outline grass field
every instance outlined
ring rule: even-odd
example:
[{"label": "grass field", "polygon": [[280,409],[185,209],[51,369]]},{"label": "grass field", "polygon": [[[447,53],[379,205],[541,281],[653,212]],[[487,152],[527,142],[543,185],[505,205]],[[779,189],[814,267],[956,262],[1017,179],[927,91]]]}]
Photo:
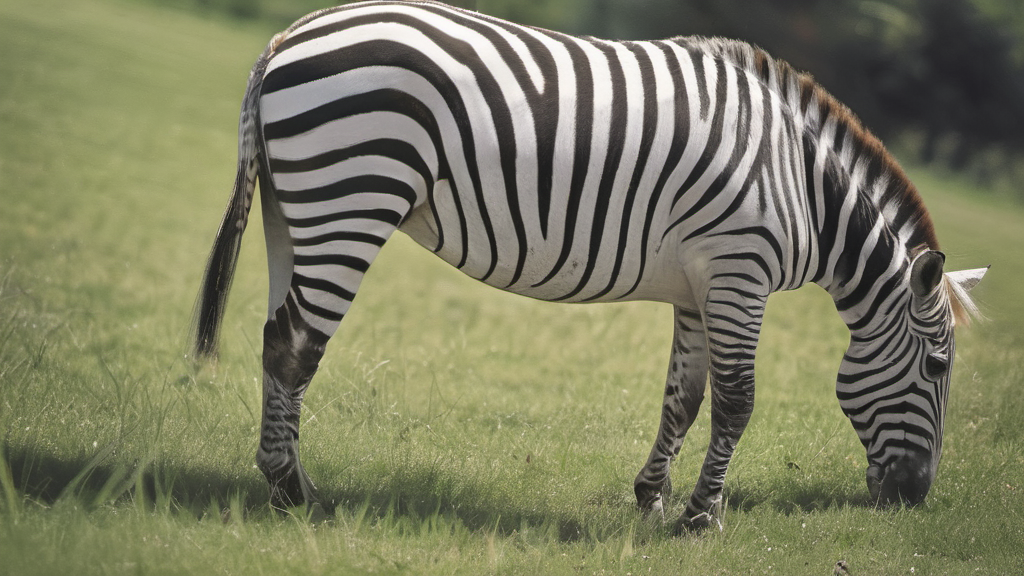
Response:
[{"label": "grass field", "polygon": [[[847,560],[854,574],[1019,574],[1024,564],[1024,300],[1024,211],[948,175],[912,170],[936,221],[951,269],[994,265],[977,293],[988,319],[960,333],[942,465],[927,502],[916,509],[880,511],[867,506],[864,453],[834,398],[834,377],[848,337],[827,296],[815,287],[772,297],[758,357],[759,401],[729,473],[724,532],[675,538],[644,522],[633,509],[632,478],[645,459],[656,430],[671,330],[669,306],[649,304],[574,307],[539,303],[478,286],[400,236],[387,245],[310,388],[302,418],[304,462],[333,514],[323,519],[269,512],[264,482],[253,461],[259,417],[259,358],[267,284],[258,209],[246,238],[217,366],[194,371],[186,358],[189,315],[202,269],[234,175],[237,108],[249,68],[272,32],[257,25],[198,19],[184,12],[114,0],[0,0],[0,457],[0,574],[314,574],[323,573],[440,574],[830,574],[836,560]],[[694,483],[708,438],[707,406],[673,467],[677,493],[685,496]]]}]

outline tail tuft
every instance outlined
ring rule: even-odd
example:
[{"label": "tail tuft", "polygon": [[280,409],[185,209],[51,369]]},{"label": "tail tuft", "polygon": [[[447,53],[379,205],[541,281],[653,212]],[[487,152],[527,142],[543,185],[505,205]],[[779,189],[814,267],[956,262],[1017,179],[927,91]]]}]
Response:
[{"label": "tail tuft", "polygon": [[266,66],[270,56],[280,39],[275,37],[256,63],[251,72],[243,101],[239,123],[239,150],[236,177],[232,194],[216,236],[193,312],[191,337],[195,358],[200,359],[216,356],[219,334],[248,216],[260,170],[262,150],[259,132],[259,97]]},{"label": "tail tuft", "polygon": [[213,357],[217,354],[218,338],[240,250],[247,212],[239,194],[234,194],[224,216],[208,261],[193,313],[192,336],[195,357],[199,359]]}]

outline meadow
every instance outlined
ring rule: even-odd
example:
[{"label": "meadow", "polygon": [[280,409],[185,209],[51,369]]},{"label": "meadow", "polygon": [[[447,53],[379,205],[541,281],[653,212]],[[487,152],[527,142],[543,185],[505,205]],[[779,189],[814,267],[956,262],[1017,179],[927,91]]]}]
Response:
[{"label": "meadow", "polygon": [[[258,24],[195,16],[172,8],[116,0],[0,0],[0,534],[0,574],[830,574],[835,561],[846,560],[853,574],[1009,574],[1024,567],[1024,307],[1024,208],[950,174],[911,168],[936,223],[951,269],[993,266],[976,293],[987,318],[960,332],[941,468],[925,504],[912,509],[877,510],[868,504],[864,452],[834,397],[835,373],[849,337],[826,293],[814,286],[772,297],[758,353],[758,403],[728,476],[723,531],[675,538],[636,513],[631,486],[656,433],[671,335],[671,307],[647,303],[583,306],[553,305],[501,293],[464,277],[399,234],[384,248],[309,389],[302,418],[301,454],[328,512],[325,516],[270,511],[263,477],[254,466],[260,403],[260,345],[266,302],[266,270],[258,207],[253,211],[226,320],[219,363],[196,368],[187,356],[190,313],[202,270],[234,176],[238,108],[249,68],[274,31]],[[706,405],[673,467],[677,514],[698,473],[710,432]]]}]

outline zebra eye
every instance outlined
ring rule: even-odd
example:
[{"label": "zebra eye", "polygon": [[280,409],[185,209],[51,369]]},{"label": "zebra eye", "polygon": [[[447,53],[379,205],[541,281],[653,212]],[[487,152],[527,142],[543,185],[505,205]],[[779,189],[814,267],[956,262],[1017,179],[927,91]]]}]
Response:
[{"label": "zebra eye", "polygon": [[926,374],[929,378],[936,379],[942,376],[948,371],[949,363],[947,355],[943,353],[932,353],[927,355],[925,362],[925,370]]}]

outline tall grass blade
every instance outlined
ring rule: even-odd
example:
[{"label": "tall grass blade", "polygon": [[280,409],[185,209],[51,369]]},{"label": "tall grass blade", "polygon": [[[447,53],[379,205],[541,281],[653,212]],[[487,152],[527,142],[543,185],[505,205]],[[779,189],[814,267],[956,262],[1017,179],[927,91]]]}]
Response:
[{"label": "tall grass blade", "polygon": [[2,492],[4,508],[8,516],[16,521],[21,514],[22,508],[22,500],[15,485],[11,468],[7,460],[5,451],[0,446],[0,492]]}]

